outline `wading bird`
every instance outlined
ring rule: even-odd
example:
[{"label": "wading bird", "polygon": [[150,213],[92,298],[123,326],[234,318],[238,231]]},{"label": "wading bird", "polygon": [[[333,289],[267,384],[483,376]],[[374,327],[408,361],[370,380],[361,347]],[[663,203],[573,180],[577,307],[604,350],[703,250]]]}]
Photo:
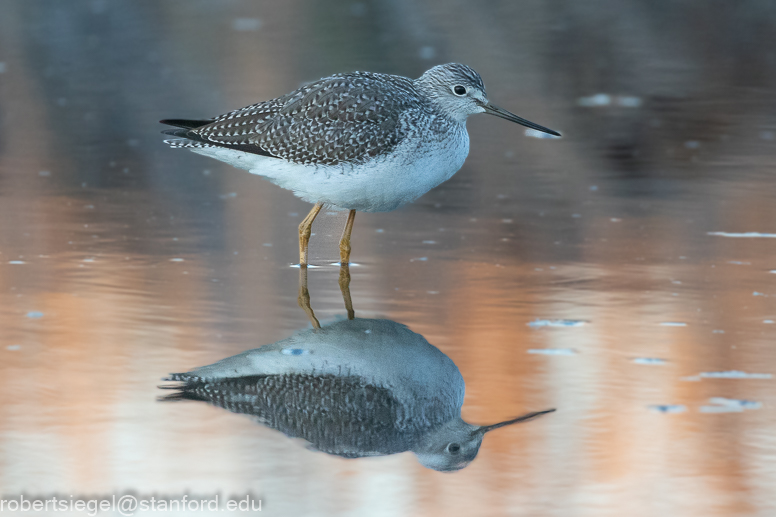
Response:
[{"label": "wading bird", "polygon": [[465,124],[468,116],[479,113],[491,114],[536,130],[558,136],[557,132],[524,119],[489,103],[481,76],[468,66],[453,63],[433,67],[417,79],[379,73],[359,72],[340,74],[321,79],[275,99],[251,105],[208,120],[167,119],[160,122],[179,128],[163,131],[176,138],[164,141],[174,148],[186,148],[264,177],[315,205],[299,226],[300,267],[308,264],[307,250],[313,221],[324,206],[349,212],[340,243],[340,262],[347,265],[350,255],[350,238],[356,211],[371,212],[389,211],[414,200],[449,178],[462,167],[469,150],[469,139]]}]

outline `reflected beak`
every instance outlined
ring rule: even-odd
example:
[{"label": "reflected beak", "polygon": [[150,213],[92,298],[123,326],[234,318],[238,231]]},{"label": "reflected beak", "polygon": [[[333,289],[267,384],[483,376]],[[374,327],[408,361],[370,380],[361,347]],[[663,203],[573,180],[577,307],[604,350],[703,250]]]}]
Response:
[{"label": "reflected beak", "polygon": [[489,103],[483,106],[485,113],[497,116],[535,130],[539,131],[560,137],[562,135],[555,131],[534,123],[515,115],[508,111]]},{"label": "reflected beak", "polygon": [[530,413],[521,416],[514,419],[487,426],[481,426],[475,430],[473,434],[478,434],[483,435],[488,432],[508,425],[524,422],[531,420],[548,413],[554,412],[556,410],[554,409]]}]

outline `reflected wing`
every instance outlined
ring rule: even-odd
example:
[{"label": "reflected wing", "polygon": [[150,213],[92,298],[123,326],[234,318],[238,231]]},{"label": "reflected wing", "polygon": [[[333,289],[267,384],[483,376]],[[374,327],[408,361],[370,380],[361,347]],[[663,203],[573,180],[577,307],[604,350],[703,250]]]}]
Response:
[{"label": "reflected wing", "polygon": [[435,413],[429,408],[414,408],[401,404],[388,389],[371,385],[357,377],[324,375],[320,376],[297,374],[258,376],[208,380],[186,374],[174,374],[165,380],[184,382],[184,386],[171,386],[163,388],[178,390],[161,400],[200,400],[236,413],[252,415],[266,426],[277,430],[292,438],[301,438],[310,444],[310,448],[330,454],[352,458],[397,453],[411,449],[421,435],[434,425],[427,419]]}]

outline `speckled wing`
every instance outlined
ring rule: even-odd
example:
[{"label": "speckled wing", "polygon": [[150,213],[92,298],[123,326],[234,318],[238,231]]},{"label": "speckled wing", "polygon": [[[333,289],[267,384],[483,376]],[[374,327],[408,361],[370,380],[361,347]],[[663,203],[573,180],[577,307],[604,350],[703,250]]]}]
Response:
[{"label": "speckled wing", "polygon": [[303,87],[280,98],[252,105],[220,116],[211,123],[189,130],[201,142],[284,159],[295,163],[315,165],[334,165],[342,163],[361,163],[393,149],[405,135],[400,123],[402,112],[409,110],[423,110],[424,102],[416,91],[411,80],[402,77],[380,74],[358,72],[332,76]]},{"label": "speckled wing", "polygon": [[425,432],[450,418],[443,410],[436,411],[434,407],[413,408],[400,403],[388,389],[372,385],[357,377],[324,375],[291,374],[208,380],[187,374],[174,374],[165,380],[184,382],[184,386],[163,386],[178,391],[161,399],[166,401],[185,400],[204,401],[232,412],[253,415],[264,425],[282,432],[287,436],[306,440],[314,449],[331,454],[351,458],[398,453],[410,450]]}]

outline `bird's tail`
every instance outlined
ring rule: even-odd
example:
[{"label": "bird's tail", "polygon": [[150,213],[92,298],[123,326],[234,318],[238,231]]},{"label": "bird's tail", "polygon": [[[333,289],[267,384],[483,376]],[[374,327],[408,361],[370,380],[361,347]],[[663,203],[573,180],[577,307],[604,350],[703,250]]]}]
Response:
[{"label": "bird's tail", "polygon": [[200,136],[190,130],[192,130],[210,123],[214,120],[165,119],[159,122],[179,129],[169,129],[161,131],[163,134],[177,137],[174,139],[169,139],[163,141],[174,148],[209,147],[202,140]]}]

